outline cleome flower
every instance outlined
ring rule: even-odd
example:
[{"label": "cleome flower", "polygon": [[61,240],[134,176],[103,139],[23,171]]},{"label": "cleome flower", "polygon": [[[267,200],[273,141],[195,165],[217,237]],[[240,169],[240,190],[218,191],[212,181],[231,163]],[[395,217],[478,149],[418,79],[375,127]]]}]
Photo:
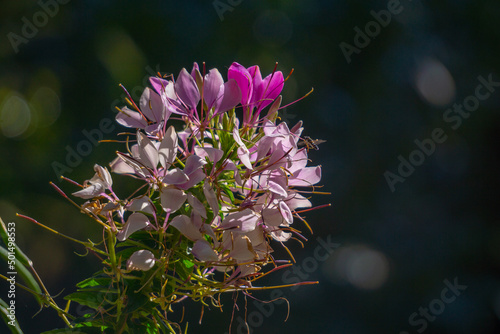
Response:
[{"label": "cleome flower", "polygon": [[[161,321],[170,323],[166,316],[174,303],[188,297],[203,302],[208,298],[215,302],[217,294],[226,291],[246,291],[253,288],[253,282],[264,274],[281,268],[272,254],[275,247],[283,247],[294,239],[304,239],[295,219],[309,227],[301,213],[313,209],[311,201],[303,195],[315,193],[321,178],[321,166],[308,166],[308,149],[298,144],[304,130],[302,121],[290,128],[285,122],[276,122],[285,80],[281,71],[275,71],[263,78],[258,66],[245,67],[235,62],[229,68],[226,82],[217,69],[204,70],[195,63],[190,73],[183,68],[175,79],[174,75],[150,78],[151,88],[145,88],[138,104],[130,100],[129,105],[120,109],[115,121],[124,126],[135,129],[135,135],[128,133],[126,151],[118,152],[110,164],[111,172],[139,187],[123,201],[113,192],[110,172],[99,165],[94,166],[95,175],[72,195],[89,200],[80,208],[103,226],[107,236],[104,254],[110,255],[101,274],[112,278],[115,287],[132,285],[131,291],[144,295],[144,315],[156,308],[158,318],[145,316],[155,326]],[[109,317],[114,321],[119,317],[111,311]],[[259,116],[267,107],[266,117]],[[132,301],[139,298],[128,296]],[[119,309],[113,305],[109,310]]]}]

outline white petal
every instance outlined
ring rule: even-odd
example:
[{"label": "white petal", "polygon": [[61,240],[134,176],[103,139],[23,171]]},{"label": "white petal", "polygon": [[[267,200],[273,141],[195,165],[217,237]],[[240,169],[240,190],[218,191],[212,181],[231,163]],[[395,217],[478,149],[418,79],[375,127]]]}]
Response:
[{"label": "white petal", "polygon": [[156,261],[153,253],[147,250],[140,250],[133,253],[130,257],[127,262],[127,270],[139,270],[146,271],[151,269],[154,265]]}]

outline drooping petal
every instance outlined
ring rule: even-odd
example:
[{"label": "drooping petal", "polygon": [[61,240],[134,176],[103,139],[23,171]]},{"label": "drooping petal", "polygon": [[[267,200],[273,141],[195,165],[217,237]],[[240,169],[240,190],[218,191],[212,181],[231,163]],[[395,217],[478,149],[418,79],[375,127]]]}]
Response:
[{"label": "drooping petal", "polygon": [[185,215],[180,215],[173,218],[170,224],[172,226],[181,232],[184,236],[193,241],[195,241],[203,238],[201,233],[200,232],[194,225],[189,217]]},{"label": "drooping petal", "polygon": [[200,94],[197,86],[195,81],[191,75],[187,71],[184,67],[180,72],[176,82],[175,83],[175,90],[179,97],[190,109],[194,109],[197,105],[200,99]]},{"label": "drooping petal", "polygon": [[145,195],[141,196],[133,199],[127,207],[128,212],[129,211],[140,211],[145,212],[151,214],[155,214],[155,209],[149,197]]},{"label": "drooping petal", "polygon": [[118,123],[123,126],[127,127],[144,129],[147,125],[147,121],[144,118],[139,112],[135,111],[132,110],[127,107],[123,107],[117,114],[115,118]]},{"label": "drooping petal", "polygon": [[207,179],[206,179],[203,187],[203,191],[208,203],[214,214],[214,216],[217,216],[219,212],[219,203],[216,196],[215,192],[211,186],[210,185]]},{"label": "drooping petal", "polygon": [[221,159],[224,154],[224,151],[211,147],[195,147],[195,154],[201,157],[208,157],[211,162],[216,163]]},{"label": "drooping petal", "polygon": [[148,250],[140,250],[133,253],[127,261],[127,270],[138,270],[147,271],[151,269],[154,265],[156,261],[154,254]]},{"label": "drooping petal", "polygon": [[119,241],[123,241],[127,239],[130,235],[137,231],[146,228],[150,223],[148,217],[141,213],[135,213],[131,214],[126,223],[122,228],[117,234],[116,236]]},{"label": "drooping petal", "polygon": [[211,246],[206,240],[202,239],[196,241],[192,249],[192,252],[196,257],[197,258],[202,261],[210,261],[214,262],[219,260],[217,255]]},{"label": "drooping petal", "polygon": [[190,155],[186,160],[185,166],[183,171],[189,176],[190,175],[197,170],[207,163],[207,161],[199,156],[197,155]]},{"label": "drooping petal", "polygon": [[249,169],[253,169],[252,165],[250,161],[250,153],[248,149],[241,139],[239,134],[239,130],[235,127],[233,130],[233,137],[238,145],[240,146],[237,151],[238,157],[239,157],[241,162]]},{"label": "drooping petal", "polygon": [[207,218],[205,206],[193,195],[190,193],[188,193],[188,198],[187,198],[189,203],[195,212],[202,217],[206,219]]},{"label": "drooping petal", "polygon": [[294,210],[298,208],[307,208],[312,206],[312,203],[306,198],[302,195],[296,192],[291,192],[285,201],[286,202],[288,207],[292,210]]},{"label": "drooping petal", "polygon": [[187,195],[182,190],[174,188],[166,188],[161,191],[161,205],[163,209],[167,212],[173,213],[179,209],[183,205],[187,198]]},{"label": "drooping petal", "polygon": [[206,176],[202,169],[198,169],[193,172],[189,175],[189,179],[190,180],[185,183],[176,185],[178,188],[186,190],[196,185],[206,178]]},{"label": "drooping petal", "polygon": [[96,197],[105,192],[105,186],[104,184],[100,182],[96,182],[81,190],[76,192],[72,193],[73,196],[79,197],[85,199],[90,199]]},{"label": "drooping petal", "polygon": [[317,166],[315,167],[307,167],[299,170],[292,175],[294,176],[289,178],[289,186],[309,186],[313,185],[317,183],[321,180],[321,166]]},{"label": "drooping petal", "polygon": [[135,173],[135,169],[118,156],[117,158],[116,158],[109,164],[112,172],[119,174],[133,174]]}]

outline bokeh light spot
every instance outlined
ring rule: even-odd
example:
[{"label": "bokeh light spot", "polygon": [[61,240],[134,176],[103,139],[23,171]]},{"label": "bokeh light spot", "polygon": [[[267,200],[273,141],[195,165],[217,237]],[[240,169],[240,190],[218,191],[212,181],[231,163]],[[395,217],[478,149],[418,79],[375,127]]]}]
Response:
[{"label": "bokeh light spot", "polygon": [[11,138],[19,137],[28,129],[31,119],[31,111],[28,104],[25,99],[15,93],[6,98],[1,108],[0,115],[0,128],[4,136]]}]

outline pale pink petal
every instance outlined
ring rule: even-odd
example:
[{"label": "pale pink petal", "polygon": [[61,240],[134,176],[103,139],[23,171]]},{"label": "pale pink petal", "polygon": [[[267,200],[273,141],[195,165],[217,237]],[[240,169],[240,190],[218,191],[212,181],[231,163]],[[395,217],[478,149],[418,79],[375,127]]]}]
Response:
[{"label": "pale pink petal", "polygon": [[130,235],[139,230],[143,229],[149,225],[150,225],[149,219],[144,214],[140,213],[132,213],[129,217],[126,223],[122,228],[117,234],[116,236],[119,241],[123,241],[127,239]]},{"label": "pale pink petal", "polygon": [[159,160],[161,164],[164,168],[169,168],[174,161],[177,154],[178,146],[178,139],[177,134],[174,127],[170,126],[167,130],[164,137],[161,142],[158,151]]},{"label": "pale pink petal", "polygon": [[283,222],[283,216],[279,211],[278,209],[272,208],[266,208],[262,210],[262,216],[264,224],[275,227],[281,225]]},{"label": "pale pink petal", "polygon": [[158,162],[158,152],[156,147],[152,141],[144,134],[138,131],[137,136],[139,151],[139,155],[141,162],[145,164],[148,168],[156,169]]},{"label": "pale pink petal", "polygon": [[202,217],[206,219],[207,218],[206,211],[205,207],[204,206],[195,196],[190,193],[188,193],[188,198],[187,196],[188,202],[196,213]]},{"label": "pale pink petal", "polygon": [[123,107],[117,114],[115,118],[118,123],[123,126],[128,127],[135,128],[139,128],[143,129],[147,126],[147,122],[144,118],[139,112],[135,111],[132,110],[127,107]]},{"label": "pale pink petal", "polygon": [[200,94],[197,86],[195,81],[191,75],[187,71],[184,67],[180,72],[176,82],[175,83],[175,90],[181,100],[187,105],[189,109],[194,109],[197,105],[200,99]]},{"label": "pale pink petal", "polygon": [[213,262],[218,261],[218,256],[207,241],[203,239],[201,239],[196,241],[192,249],[192,254],[197,258],[202,261],[207,261]]},{"label": "pale pink petal", "polygon": [[151,214],[155,214],[155,209],[149,197],[145,195],[141,196],[133,199],[127,206],[127,210],[130,211],[140,211]]},{"label": "pale pink petal", "polygon": [[202,235],[198,229],[192,223],[190,218],[184,215],[181,215],[174,217],[171,222],[170,225],[177,229],[182,234],[189,239],[193,241],[198,240],[203,238]]},{"label": "pale pink petal", "polygon": [[189,177],[181,170],[179,168],[169,169],[168,171],[163,179],[163,183],[174,185],[183,184],[189,181]]},{"label": "pale pink petal", "polygon": [[174,188],[166,188],[161,191],[161,205],[163,209],[167,212],[173,213],[179,209],[183,205],[186,200],[187,196],[184,191]]},{"label": "pale pink petal", "polygon": [[309,186],[313,185],[317,183],[321,180],[321,166],[317,166],[315,167],[307,167],[300,170],[294,173],[292,177],[289,178],[289,186]]},{"label": "pale pink petal", "polygon": [[280,201],[279,204],[279,209],[281,214],[285,220],[288,225],[293,223],[293,215],[290,209],[284,201]]},{"label": "pale pink petal", "polygon": [[256,225],[260,217],[252,210],[247,208],[241,211],[230,213],[223,219],[221,226],[225,229],[230,229],[233,231],[247,232],[252,231],[256,228]]},{"label": "pale pink petal", "polygon": [[192,174],[195,171],[207,164],[207,161],[203,159],[197,155],[190,155],[186,160],[185,166],[183,171],[188,175]]},{"label": "pale pink petal", "polygon": [[217,216],[219,212],[219,203],[214,190],[213,190],[208,181],[206,179],[203,187],[203,191],[208,203],[214,214],[214,216]]}]

